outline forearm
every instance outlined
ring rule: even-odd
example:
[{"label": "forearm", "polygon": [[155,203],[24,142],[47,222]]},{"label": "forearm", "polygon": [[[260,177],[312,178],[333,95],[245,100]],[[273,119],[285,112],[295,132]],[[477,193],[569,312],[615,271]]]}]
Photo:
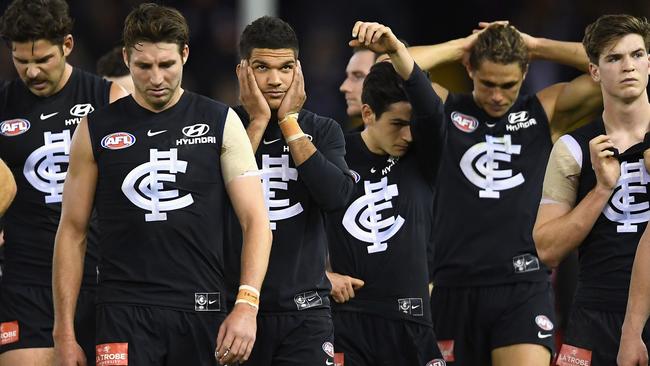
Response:
[{"label": "forearm", "polygon": [[[351,196],[354,185],[353,179],[341,168],[342,164],[345,165],[343,155],[337,156],[328,156],[320,152],[316,152],[313,156],[298,168],[299,174],[313,198],[321,208],[327,211],[338,209],[344,207],[348,202]],[[333,162],[340,159],[338,163]]]},{"label": "forearm", "polygon": [[414,60],[421,68],[426,70],[450,62],[458,61],[462,59],[463,52],[462,47],[462,39],[457,39],[434,45],[409,47],[408,50]]},{"label": "forearm", "polygon": [[56,341],[57,339],[74,338],[74,322],[76,305],[83,274],[84,259],[86,248],[86,239],[85,234],[77,230],[70,229],[62,225],[57,233],[55,242],[53,260],[53,275],[52,279],[54,310],[55,315],[53,335]]},{"label": "forearm", "polygon": [[268,121],[251,120],[246,130],[249,139],[254,153],[256,152],[262,139],[267,126],[268,125]]},{"label": "forearm", "polygon": [[16,184],[10,169],[8,168],[2,160],[0,160],[0,215],[4,214],[4,213],[10,205],[17,191]]},{"label": "forearm", "polygon": [[650,276],[650,233],[646,229],[639,243],[632,270],[632,275],[630,285],[630,289],[625,319],[623,326],[623,333],[640,336],[647,320],[650,315],[650,284],[647,280]]},{"label": "forearm", "polygon": [[414,60],[407,49],[404,45],[400,43],[400,46],[395,53],[388,53],[394,68],[401,78],[405,80],[409,79],[411,75],[414,68]]},{"label": "forearm", "polygon": [[551,61],[573,67],[581,71],[586,72],[588,71],[589,60],[582,44],[578,42],[569,42],[559,41],[542,38],[536,38],[534,46],[529,49],[531,59],[539,59]]},{"label": "forearm", "polygon": [[588,235],[611,195],[611,191],[595,187],[568,213],[559,217],[554,218],[535,228],[533,235],[537,251],[542,261],[550,267],[557,267],[562,260],[573,250],[577,248]]},{"label": "forearm", "polygon": [[263,215],[264,217],[257,218],[248,223],[242,225],[243,242],[242,247],[240,284],[252,286],[259,290],[261,287],[267,270],[272,240],[272,236],[268,220],[263,218],[267,216]]},{"label": "forearm", "polygon": [[[304,137],[288,142],[289,150],[296,167],[301,165],[316,153],[317,149],[309,139],[305,135]],[[285,140],[286,138],[289,136],[285,136]]]}]

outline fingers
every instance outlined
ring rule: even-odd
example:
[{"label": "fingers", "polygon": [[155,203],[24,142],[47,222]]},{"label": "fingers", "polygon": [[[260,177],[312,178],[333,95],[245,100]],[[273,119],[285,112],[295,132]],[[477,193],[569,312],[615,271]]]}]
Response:
[{"label": "fingers", "polygon": [[359,44],[367,46],[373,43],[378,42],[380,38],[386,34],[391,33],[390,28],[378,23],[372,22],[365,22],[357,21],[353,28],[352,36],[358,40]]},{"label": "fingers", "polygon": [[605,135],[599,135],[591,140],[589,143],[590,149],[597,157],[603,158],[607,157],[611,157],[615,155],[613,150],[614,145],[609,136]]},{"label": "fingers", "polygon": [[226,326],[223,322],[219,328],[219,329],[217,337],[217,342],[216,347],[215,356],[220,363],[227,348],[229,348],[224,345],[224,338],[226,334]]},{"label": "fingers", "polygon": [[353,289],[357,290],[363,287],[365,283],[364,281],[359,279],[350,277],[350,279],[352,286]]},{"label": "fingers", "polygon": [[245,344],[242,350],[242,339],[238,337],[234,339],[233,344],[229,348],[230,351],[223,355],[223,364],[227,364],[235,362],[241,358],[245,349]]}]

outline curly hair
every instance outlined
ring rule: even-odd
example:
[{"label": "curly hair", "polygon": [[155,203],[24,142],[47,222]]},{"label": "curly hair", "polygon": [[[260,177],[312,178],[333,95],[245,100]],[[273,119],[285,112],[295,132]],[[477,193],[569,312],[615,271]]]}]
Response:
[{"label": "curly hair", "polygon": [[132,10],[125,20],[123,32],[123,40],[128,54],[130,55],[132,49],[140,42],[147,42],[156,43],[161,42],[178,44],[179,50],[179,54],[185,45],[189,44],[189,28],[186,20],[178,10],[168,7],[153,3],[143,3]]},{"label": "curly hair", "polygon": [[23,42],[34,41],[43,39],[49,41],[53,44],[62,45],[65,37],[72,32],[73,22],[69,14],[68,3],[64,0],[14,0],[8,7],[0,20],[0,34],[6,41],[13,42]]},{"label": "curly hair", "polygon": [[244,59],[250,58],[253,48],[282,49],[286,48],[294,51],[296,57],[298,57],[299,47],[298,40],[295,32],[291,26],[280,18],[268,16],[264,16],[257,19],[250,24],[246,26],[241,36],[239,47],[240,57]]},{"label": "curly hair", "polygon": [[582,42],[589,59],[592,63],[597,65],[601,53],[608,47],[621,38],[629,34],[639,34],[644,40],[646,51],[650,50],[650,24],[646,18],[640,18],[625,14],[619,14],[617,15],[604,15],[600,17],[594,22],[587,26],[585,30],[585,35]]},{"label": "curly hair", "polygon": [[478,36],[476,42],[470,51],[469,61],[472,68],[478,69],[482,61],[487,60],[495,63],[504,64],[518,63],[523,73],[527,71],[529,60],[529,54],[527,46],[519,33],[514,27],[506,25],[496,24],[489,27]]}]

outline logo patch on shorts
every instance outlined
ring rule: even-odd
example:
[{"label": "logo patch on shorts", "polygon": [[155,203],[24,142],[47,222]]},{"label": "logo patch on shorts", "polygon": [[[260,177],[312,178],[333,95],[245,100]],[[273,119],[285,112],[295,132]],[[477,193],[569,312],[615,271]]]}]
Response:
[{"label": "logo patch on shorts", "polygon": [[4,345],[12,343],[19,341],[19,326],[18,321],[8,322],[0,323],[0,345]]},{"label": "logo patch on shorts", "polygon": [[210,292],[208,293],[195,293],[195,311],[220,311],[220,292]]},{"label": "logo patch on shorts", "polygon": [[315,291],[303,292],[305,293],[296,294],[294,297],[294,301],[296,304],[298,310],[302,310],[313,307],[323,305],[322,299],[319,294]]},{"label": "logo patch on shorts", "polygon": [[322,344],[322,348],[325,353],[330,357],[334,357],[335,353],[334,352],[334,347],[332,343],[330,342],[326,342]]},{"label": "logo patch on shorts", "polygon": [[334,366],[344,366],[344,353],[335,353],[334,356]]},{"label": "logo patch on shorts", "polygon": [[535,323],[542,329],[546,331],[551,331],[554,327],[553,323],[551,321],[547,316],[543,315],[539,315],[535,317]]},{"label": "logo patch on shorts", "polygon": [[421,298],[403,298],[398,300],[398,306],[400,312],[414,316],[423,316],[423,308],[422,303],[423,303]]},{"label": "logo patch on shorts", "polygon": [[445,360],[439,359],[435,359],[430,361],[424,366],[446,366],[446,364]]},{"label": "logo patch on shorts", "polygon": [[537,257],[531,254],[526,254],[517,256],[512,258],[514,270],[515,273],[524,273],[539,270],[540,266],[539,261]]},{"label": "logo patch on shorts", "polygon": [[115,365],[124,366],[128,366],[128,343],[106,343],[104,344],[96,345],[96,366],[111,366]]},{"label": "logo patch on shorts", "polygon": [[556,365],[559,366],[573,366],[577,365],[584,366],[591,366],[592,351],[585,349],[572,346],[567,344],[563,344],[557,358]]},{"label": "logo patch on shorts", "polygon": [[445,361],[452,362],[456,361],[455,360],[454,351],[454,340],[441,340],[437,342],[439,349],[440,350]]}]

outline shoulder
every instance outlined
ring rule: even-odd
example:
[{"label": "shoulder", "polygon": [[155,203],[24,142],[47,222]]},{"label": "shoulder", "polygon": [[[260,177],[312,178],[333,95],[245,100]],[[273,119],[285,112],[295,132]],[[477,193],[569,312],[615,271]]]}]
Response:
[{"label": "shoulder", "polygon": [[298,117],[301,128],[310,130],[313,132],[320,132],[325,134],[330,133],[338,133],[343,137],[342,130],[338,122],[333,119],[329,117],[322,116],[308,110],[304,109],[300,111],[299,118]]}]

